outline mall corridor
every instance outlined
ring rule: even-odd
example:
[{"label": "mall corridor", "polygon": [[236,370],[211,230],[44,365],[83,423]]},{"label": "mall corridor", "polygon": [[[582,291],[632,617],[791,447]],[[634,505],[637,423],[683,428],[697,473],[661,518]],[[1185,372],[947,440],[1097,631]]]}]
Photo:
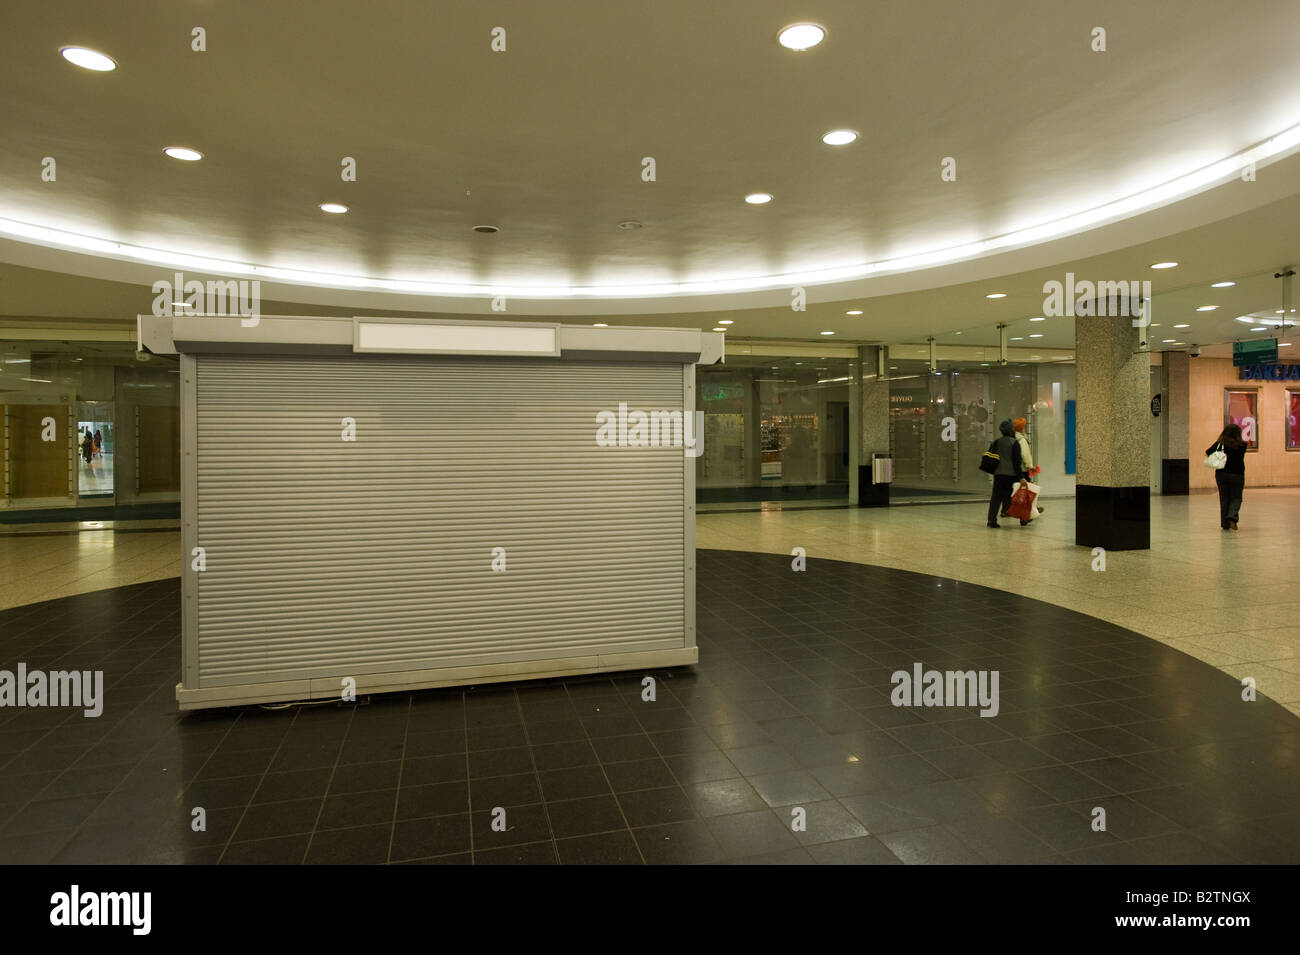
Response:
[{"label": "mall corridor", "polygon": [[[814,895],[822,917],[861,917],[884,945],[969,945],[1004,936],[1085,945],[1172,927],[1246,946],[1287,926],[1288,875],[1300,860],[1300,302],[1300,5],[1293,0],[1154,3],[781,0],[287,2],[7,0],[0,8],[0,866],[10,875],[0,926],[16,944],[154,937],[163,944],[337,946],[340,938],[427,935],[440,914],[532,944],[565,913],[591,938],[638,931],[599,866],[673,866],[682,904],[709,903],[688,867],[728,865],[734,890],[782,900],[735,923],[757,935],[805,907],[802,875],[758,875],[757,865],[900,867],[825,872]],[[464,879],[406,865],[506,866]],[[648,930],[661,932],[673,910],[657,900]],[[563,866],[539,888],[530,866]]]}]

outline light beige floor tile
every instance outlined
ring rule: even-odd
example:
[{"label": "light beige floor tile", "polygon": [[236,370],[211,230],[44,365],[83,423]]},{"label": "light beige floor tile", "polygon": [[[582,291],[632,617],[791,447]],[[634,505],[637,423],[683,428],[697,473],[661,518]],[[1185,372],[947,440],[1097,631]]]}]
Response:
[{"label": "light beige floor tile", "polygon": [[1250,677],[1254,678],[1257,692],[1277,702],[1288,703],[1300,703],[1300,675],[1289,673],[1267,665],[1247,662],[1220,667],[1240,679]]}]

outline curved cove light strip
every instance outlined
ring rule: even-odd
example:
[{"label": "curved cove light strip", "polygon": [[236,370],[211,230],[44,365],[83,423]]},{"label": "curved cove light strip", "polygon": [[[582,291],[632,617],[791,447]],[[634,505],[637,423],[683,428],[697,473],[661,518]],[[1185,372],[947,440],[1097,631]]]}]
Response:
[{"label": "curved cove light strip", "polygon": [[188,268],[218,275],[241,276],[307,286],[420,295],[473,297],[503,294],[522,299],[582,298],[641,298],[747,292],[799,285],[815,285],[856,280],[879,274],[904,272],[938,266],[1060,238],[1153,209],[1219,185],[1240,174],[1243,169],[1284,155],[1300,146],[1300,125],[1296,125],[1256,146],[1140,192],[1077,213],[981,240],[880,261],[770,275],[640,285],[542,286],[489,285],[410,279],[389,279],[247,263],[128,244],[0,217],[0,235],[35,244],[171,268]]}]

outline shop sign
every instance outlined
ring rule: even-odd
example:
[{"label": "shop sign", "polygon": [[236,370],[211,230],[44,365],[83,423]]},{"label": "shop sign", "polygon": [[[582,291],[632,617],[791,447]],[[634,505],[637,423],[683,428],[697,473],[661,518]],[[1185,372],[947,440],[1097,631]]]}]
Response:
[{"label": "shop sign", "polygon": [[1273,364],[1271,365],[1245,365],[1240,367],[1240,380],[1281,381],[1300,381],[1300,364]]},{"label": "shop sign", "polygon": [[1245,341],[1238,341],[1233,343],[1233,360],[1234,366],[1269,364],[1277,362],[1279,357],[1278,350],[1278,340],[1274,338]]}]

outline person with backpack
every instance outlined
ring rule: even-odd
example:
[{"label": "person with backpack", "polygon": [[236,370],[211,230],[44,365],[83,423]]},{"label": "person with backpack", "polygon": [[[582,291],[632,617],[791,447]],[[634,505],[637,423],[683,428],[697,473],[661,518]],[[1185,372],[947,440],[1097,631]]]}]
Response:
[{"label": "person with backpack", "polygon": [[1014,487],[1020,480],[1024,470],[1019,443],[1014,435],[1013,422],[1009,419],[1001,422],[999,428],[1001,436],[992,443],[987,454],[997,455],[997,467],[992,471],[994,482],[987,517],[987,526],[991,528],[1000,528],[997,518],[1009,506]]},{"label": "person with backpack", "polygon": [[1217,451],[1226,454],[1226,463],[1215,471],[1220,507],[1220,523],[1223,530],[1238,530],[1238,519],[1244,488],[1244,461],[1248,444],[1244,441],[1240,425],[1232,423],[1225,427],[1213,445],[1205,451],[1208,458]]}]

